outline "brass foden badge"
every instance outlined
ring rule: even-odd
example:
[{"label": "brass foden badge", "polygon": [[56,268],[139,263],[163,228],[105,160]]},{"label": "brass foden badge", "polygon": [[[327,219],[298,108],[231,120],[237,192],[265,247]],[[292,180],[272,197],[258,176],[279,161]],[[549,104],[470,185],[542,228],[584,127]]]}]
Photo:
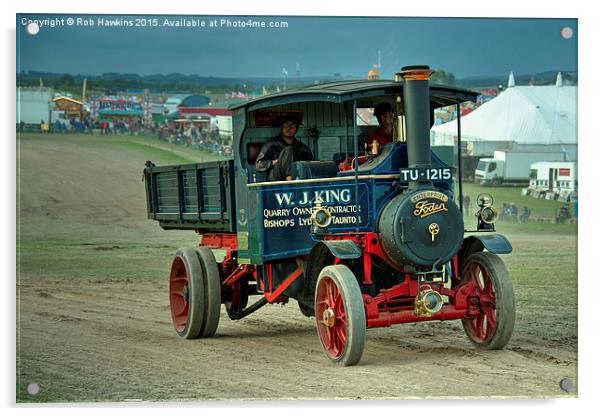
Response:
[{"label": "brass foden badge", "polygon": [[415,204],[415,210],[413,211],[413,215],[418,217],[423,218],[441,211],[448,211],[445,202],[449,200],[448,196],[442,193],[434,191],[423,191],[411,197],[411,202]]}]

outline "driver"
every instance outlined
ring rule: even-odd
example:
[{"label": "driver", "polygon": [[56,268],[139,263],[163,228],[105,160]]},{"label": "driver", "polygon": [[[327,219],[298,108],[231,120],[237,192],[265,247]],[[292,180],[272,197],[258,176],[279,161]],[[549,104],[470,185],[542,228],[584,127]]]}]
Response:
[{"label": "driver", "polygon": [[313,160],[313,155],[309,148],[295,137],[299,124],[296,120],[286,116],[283,120],[281,133],[276,137],[263,145],[256,161],[255,165],[257,172],[267,172],[267,177],[268,181],[292,180],[291,168],[294,161],[306,161]]}]

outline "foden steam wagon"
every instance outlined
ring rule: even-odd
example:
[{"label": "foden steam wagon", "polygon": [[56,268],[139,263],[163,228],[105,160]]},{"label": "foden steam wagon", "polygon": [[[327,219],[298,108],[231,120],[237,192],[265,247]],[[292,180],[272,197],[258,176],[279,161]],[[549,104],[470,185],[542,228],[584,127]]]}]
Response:
[{"label": "foden steam wagon", "polygon": [[[233,107],[234,160],[174,166],[156,166],[149,160],[144,171],[149,219],[157,220],[163,229],[192,229],[201,236],[199,246],[177,250],[169,276],[169,294],[172,318],[176,333],[185,338],[212,337],[217,330],[222,303],[230,319],[239,320],[265,305],[297,300],[301,314],[315,318],[318,337],[328,360],[341,365],[354,365],[361,359],[367,329],[411,322],[460,319],[471,342],[483,349],[501,349],[507,344],[513,331],[515,316],[513,287],[507,270],[499,255],[513,250],[505,237],[495,232],[496,211],[490,194],[477,196],[478,210],[473,228],[466,231],[462,213],[461,159],[446,163],[430,149],[430,132],[435,108],[455,106],[458,117],[457,155],[461,149],[460,104],[476,100],[477,94],[468,90],[429,84],[431,69],[423,65],[405,67],[391,80],[345,81],[314,85],[259,98]],[[310,149],[314,160],[292,162],[292,179],[271,181],[254,164],[263,144],[281,132],[281,120],[293,117],[299,122],[295,137]],[[389,103],[394,119],[394,140],[369,154],[368,137],[376,127],[365,120],[380,103]]]}]

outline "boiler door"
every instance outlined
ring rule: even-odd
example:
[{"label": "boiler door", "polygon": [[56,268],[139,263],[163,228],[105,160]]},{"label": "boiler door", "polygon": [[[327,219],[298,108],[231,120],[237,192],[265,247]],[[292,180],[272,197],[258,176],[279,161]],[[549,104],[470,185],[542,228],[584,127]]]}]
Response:
[{"label": "boiler door", "polygon": [[406,192],[395,197],[388,203],[382,212],[379,222],[379,230],[381,234],[383,248],[390,258],[399,264],[408,263],[419,266],[432,266],[436,263],[440,265],[452,259],[459,250],[463,240],[464,232],[463,218],[456,204],[444,193],[431,189],[419,189]]}]

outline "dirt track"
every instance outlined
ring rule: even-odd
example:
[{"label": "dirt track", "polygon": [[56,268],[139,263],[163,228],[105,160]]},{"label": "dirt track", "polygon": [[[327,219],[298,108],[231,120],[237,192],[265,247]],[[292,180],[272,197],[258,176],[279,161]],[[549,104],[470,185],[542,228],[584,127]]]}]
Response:
[{"label": "dirt track", "polygon": [[[173,330],[170,319],[166,276],[172,251],[168,244],[158,266],[148,277],[125,273],[119,278],[72,272],[63,275],[23,264],[18,282],[18,401],[116,401],[137,400],[160,401],[236,399],[373,399],[427,397],[563,397],[576,395],[576,387],[568,394],[559,389],[559,380],[568,376],[575,384],[577,367],[576,334],[569,333],[566,338],[534,336],[530,328],[520,328],[520,322],[530,322],[529,316],[543,312],[529,309],[527,303],[519,302],[517,328],[507,350],[486,352],[475,350],[466,337],[459,322],[439,322],[406,325],[369,330],[363,357],[359,365],[349,368],[332,367],[324,356],[316,334],[314,321],[301,315],[294,300],[283,306],[269,305],[241,321],[230,321],[223,310],[216,338],[190,341],[180,339]],[[137,228],[143,237],[165,235],[157,226],[144,218],[144,197],[140,176],[144,155],[136,156],[136,151],[111,153],[103,147],[76,150],[61,143],[22,142],[21,206],[22,234],[33,237],[45,219],[59,229],[66,212],[76,219],[73,234],[85,232],[85,226],[110,228],[105,232],[117,239]],[[109,256],[123,248],[105,239],[94,252]],[[39,383],[40,395],[28,397],[23,390],[28,383]],[[21,253],[21,262],[33,262],[37,253]],[[101,173],[106,177],[101,182],[97,178]],[[104,197],[112,191],[110,202]]]}]

